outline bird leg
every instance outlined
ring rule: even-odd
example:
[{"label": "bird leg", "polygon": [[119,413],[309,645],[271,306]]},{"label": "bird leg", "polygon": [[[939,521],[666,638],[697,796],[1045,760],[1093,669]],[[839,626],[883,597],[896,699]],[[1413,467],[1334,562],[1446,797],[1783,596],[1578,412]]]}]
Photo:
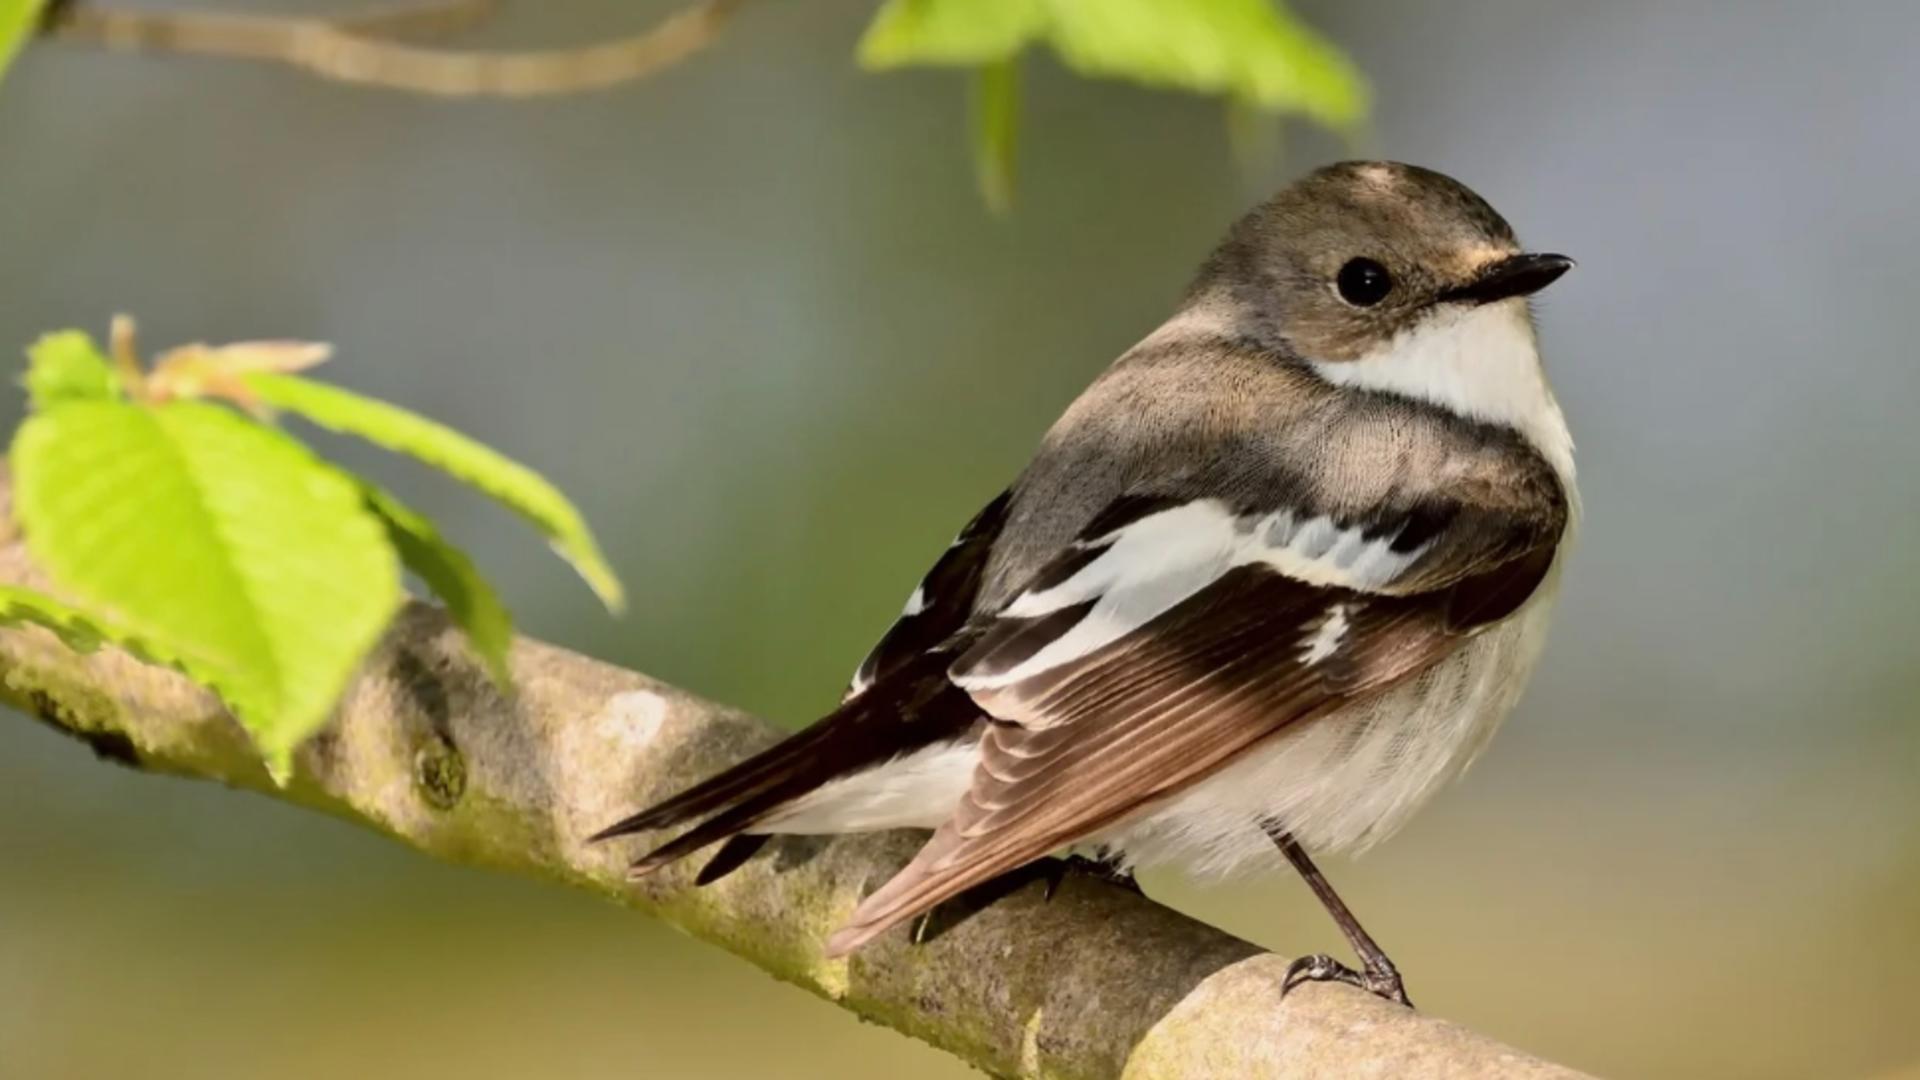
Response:
[{"label": "bird leg", "polygon": [[1331,981],[1341,982],[1358,987],[1391,1001],[1411,1007],[1399,972],[1388,956],[1361,925],[1305,851],[1286,830],[1264,822],[1262,828],[1302,877],[1346,937],[1363,963],[1363,971],[1357,972],[1331,956],[1320,954],[1300,957],[1289,966],[1282,984],[1282,997],[1301,983]]}]

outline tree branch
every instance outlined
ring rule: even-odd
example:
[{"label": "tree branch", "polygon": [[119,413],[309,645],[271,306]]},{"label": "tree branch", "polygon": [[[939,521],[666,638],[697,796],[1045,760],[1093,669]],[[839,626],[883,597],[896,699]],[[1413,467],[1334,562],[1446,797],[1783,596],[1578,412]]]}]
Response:
[{"label": "tree branch", "polygon": [[[629,846],[583,844],[590,832],[778,738],[770,725],[645,677],[535,641],[521,639],[513,649],[514,697],[501,696],[440,611],[417,603],[404,612],[324,732],[299,751],[295,777],[285,789],[273,785],[241,730],[212,695],[182,677],[108,649],[80,656],[35,628],[0,631],[0,698],[90,744],[102,756],[145,770],[209,779],[311,807],[375,828],[433,857],[523,872],[583,889],[657,916],[865,1017],[940,1046],[992,1074],[1027,1077],[1232,1078],[1305,1077],[1575,1078],[1578,1074],[1342,985],[1311,985],[1279,1001],[1285,960],[1126,891],[1075,875],[1048,901],[1038,882],[1017,890],[920,946],[895,932],[845,962],[822,959],[821,942],[862,896],[902,866],[920,840],[909,834],[780,843],[719,884],[694,889],[684,863],[635,885],[623,880]],[[0,549],[0,583],[47,588],[13,536]],[[0,520],[11,520],[6,478],[0,472]]]},{"label": "tree branch", "polygon": [[449,97],[526,97],[593,91],[644,78],[687,58],[710,44],[742,0],[705,0],[673,14],[644,33],[576,48],[514,52],[484,52],[428,48],[384,39],[397,35],[447,34],[481,22],[493,12],[492,0],[426,0],[329,18],[253,15],[207,11],[150,11],[98,6],[78,0],[57,5],[46,19],[46,35],[126,51],[166,51],[283,63],[329,80]]}]

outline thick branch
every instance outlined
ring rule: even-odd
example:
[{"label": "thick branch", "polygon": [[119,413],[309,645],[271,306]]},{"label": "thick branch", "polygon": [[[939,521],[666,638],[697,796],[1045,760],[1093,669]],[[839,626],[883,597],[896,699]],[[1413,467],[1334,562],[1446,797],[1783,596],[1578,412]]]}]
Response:
[{"label": "thick branch", "polygon": [[[1279,1003],[1285,960],[1126,891],[1074,876],[1048,901],[1038,883],[1021,888],[920,946],[896,931],[846,962],[823,960],[820,943],[863,895],[904,863],[918,839],[904,834],[778,845],[715,886],[692,888],[692,867],[678,866],[634,886],[623,881],[627,846],[583,844],[590,832],[777,738],[770,725],[646,678],[536,641],[522,640],[514,649],[515,697],[498,694],[439,611],[417,604],[405,612],[342,705],[334,724],[301,751],[290,787],[274,787],[240,730],[212,696],[180,677],[110,650],[77,656],[37,629],[0,632],[0,696],[91,744],[102,754],[143,769],[206,778],[304,804],[375,828],[434,857],[524,872],[588,890],[664,919],[861,1015],[931,1042],[996,1075],[1043,1077],[1360,1077],[1569,1078],[1577,1076],[1457,1027],[1338,985],[1308,985]],[[17,541],[0,548],[0,583],[40,585]]]}]

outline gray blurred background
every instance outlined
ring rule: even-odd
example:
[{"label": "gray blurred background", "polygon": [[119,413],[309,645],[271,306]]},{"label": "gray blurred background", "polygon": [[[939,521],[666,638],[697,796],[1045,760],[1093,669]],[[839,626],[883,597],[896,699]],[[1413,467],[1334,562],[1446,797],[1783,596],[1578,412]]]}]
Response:
[{"label": "gray blurred background", "polygon": [[[860,74],[850,58],[872,0],[750,4],[714,50],[659,78],[602,95],[531,104],[451,104],[346,88],[248,64],[32,49],[0,93],[0,345],[131,311],[150,345],[284,335],[337,342],[330,379],[428,411],[533,463],[578,497],[634,593],[633,613],[614,623],[526,530],[431,475],[348,444],[325,444],[438,516],[496,577],[526,630],[797,725],[822,709],[952,530],[1021,465],[1040,431],[1095,371],[1161,319],[1217,233],[1270,187],[1346,148],[1296,128],[1277,161],[1235,165],[1215,102],[1075,79],[1032,60],[1017,212],[993,221],[972,191],[959,76]],[[1920,572],[1920,362],[1920,138],[1920,7],[1909,3],[1318,2],[1301,12],[1355,55],[1377,90],[1369,152],[1445,169],[1486,194],[1532,243],[1581,260],[1539,307],[1550,365],[1577,436],[1588,517],[1542,675],[1487,759],[1392,844],[1329,871],[1400,961],[1423,1008],[1603,1074],[1657,1077],[1920,1077],[1920,673],[1913,660]],[[123,773],[31,722],[0,717],[0,1076],[963,1077],[958,1063],[778,984],[724,954],[582,896],[429,862],[333,821],[206,786]],[[1150,877],[1148,891],[1284,952],[1334,948],[1337,934],[1296,880],[1275,877],[1211,890]],[[644,25],[663,4],[513,4],[482,42],[560,45]]]}]

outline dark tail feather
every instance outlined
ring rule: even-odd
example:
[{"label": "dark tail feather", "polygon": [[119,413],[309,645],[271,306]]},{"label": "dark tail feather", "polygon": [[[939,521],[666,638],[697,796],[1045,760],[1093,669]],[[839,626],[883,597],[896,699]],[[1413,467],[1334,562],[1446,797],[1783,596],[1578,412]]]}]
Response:
[{"label": "dark tail feather", "polygon": [[768,834],[736,834],[726,840],[712,858],[704,865],[695,878],[695,886],[706,886],[726,877],[743,865],[762,849],[771,838]]},{"label": "dark tail feather", "polygon": [[727,806],[790,767],[795,754],[809,751],[826,736],[826,727],[835,717],[830,716],[814,726],[796,734],[760,753],[672,797],[616,823],[588,838],[590,843],[681,824]]},{"label": "dark tail feather", "polygon": [[[785,804],[834,779],[877,765],[922,747],[962,736],[981,714],[968,696],[945,679],[946,653],[927,653],[887,676],[804,731],[663,802],[623,820],[590,838],[594,841],[682,824],[710,815],[683,834],[634,862],[629,876],[640,877],[714,843],[736,836]],[[719,853],[701,877],[712,881],[738,867],[754,850],[732,847]]]},{"label": "dark tail feather", "polygon": [[799,793],[791,790],[777,788],[745,801],[708,819],[667,843],[661,845],[633,863],[629,869],[628,878],[637,879],[715,843],[735,836]]}]

